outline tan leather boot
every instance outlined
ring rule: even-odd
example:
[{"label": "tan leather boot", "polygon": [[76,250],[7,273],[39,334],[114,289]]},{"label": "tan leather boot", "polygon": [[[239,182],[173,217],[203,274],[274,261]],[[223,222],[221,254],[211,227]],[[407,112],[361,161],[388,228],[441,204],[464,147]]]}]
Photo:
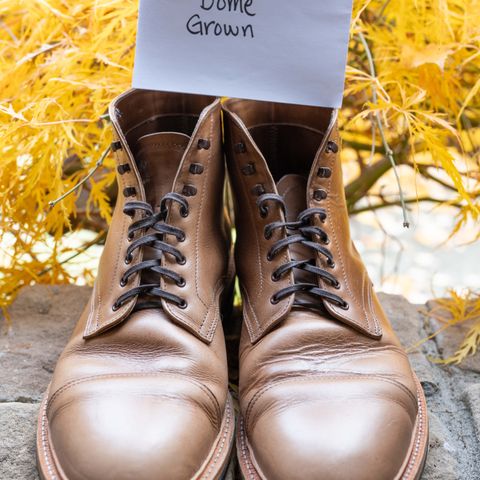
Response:
[{"label": "tan leather boot", "polygon": [[372,288],[368,275],[351,240],[341,172],[336,112],[326,109],[237,100],[230,100],[224,106],[228,165],[235,202],[237,235],[236,263],[242,291],[244,324],[240,347],[240,419],[237,446],[244,479],[293,480],[410,480],[419,478],[425,461],[427,438],[427,414],[422,390]]},{"label": "tan leather boot", "polygon": [[226,466],[233,440],[234,414],[229,396],[226,356],[221,320],[221,302],[233,277],[228,265],[230,241],[223,210],[224,164],[221,141],[220,104],[214,98],[132,90],[113,101],[110,112],[117,138],[113,145],[118,165],[119,195],[92,296],[57,366],[40,415],[38,435],[38,463],[42,478],[48,480],[151,480],[220,479]]}]

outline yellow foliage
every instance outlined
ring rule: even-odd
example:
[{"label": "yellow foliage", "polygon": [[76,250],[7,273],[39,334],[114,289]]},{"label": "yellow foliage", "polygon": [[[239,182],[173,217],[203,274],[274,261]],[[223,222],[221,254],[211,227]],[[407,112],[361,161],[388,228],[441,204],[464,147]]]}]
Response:
[{"label": "yellow foliage", "polygon": [[[131,79],[137,11],[137,1],[117,0],[71,2],[64,0],[0,0],[0,213],[0,244],[8,246],[0,253],[0,307],[7,307],[19,287],[32,282],[73,282],[60,259],[68,258],[72,252],[64,246],[63,236],[71,227],[77,211],[76,196],[72,195],[51,210],[47,205],[85,176],[110,141],[111,132],[104,117],[111,99],[129,87]],[[111,207],[105,190],[115,181],[111,160],[106,162],[87,186],[86,216],[95,211],[106,220],[110,219]],[[68,174],[65,159],[77,160],[78,166]]]},{"label": "yellow foliage", "polygon": [[462,294],[452,290],[449,298],[436,300],[436,306],[426,314],[430,317],[434,318],[443,326],[429,338],[433,338],[447,328],[464,324],[470,326],[469,330],[464,340],[454,355],[444,360],[434,360],[438,363],[449,364],[458,364],[467,357],[476,353],[480,344],[480,296],[472,291],[468,291]]},{"label": "yellow foliage", "polygon": [[[69,190],[88,174],[112,139],[106,114],[110,100],[130,86],[133,62],[138,4],[136,0],[0,0],[0,246],[0,308],[8,307],[19,287],[34,282],[73,282],[63,263],[78,252],[65,246],[64,235],[84,221],[108,222],[111,214],[111,194],[114,177],[111,159],[107,159],[83,188],[50,209],[48,204]],[[391,150],[397,163],[409,165],[421,174],[435,166],[449,175],[450,200],[459,206],[458,230],[468,219],[479,219],[478,183],[480,176],[478,152],[480,81],[480,2],[476,0],[355,0],[342,127],[346,143],[357,152],[364,165],[381,160]],[[368,179],[349,205],[370,193],[378,178]]]},{"label": "yellow foliage", "polygon": [[[436,168],[444,171],[451,181],[444,185],[452,193],[444,202],[459,205],[457,223],[452,235],[457,233],[468,220],[480,221],[479,187],[480,167],[479,123],[480,117],[480,2],[476,0],[417,0],[411,3],[400,0],[357,0],[355,4],[355,18],[352,28],[349,64],[347,71],[346,107],[343,111],[345,137],[358,150],[364,148],[363,167],[372,161],[370,145],[380,146],[378,128],[383,129],[384,143],[394,152],[397,163],[410,166],[429,179]],[[441,310],[451,319],[444,327],[465,322],[471,323],[471,330],[455,355],[445,363],[457,363],[476,352],[480,341],[480,297],[473,293],[462,296],[452,291],[449,299],[439,301]],[[373,59],[374,65],[369,64],[369,54]],[[374,186],[375,177],[368,187]],[[382,120],[378,126],[377,118]]]}]

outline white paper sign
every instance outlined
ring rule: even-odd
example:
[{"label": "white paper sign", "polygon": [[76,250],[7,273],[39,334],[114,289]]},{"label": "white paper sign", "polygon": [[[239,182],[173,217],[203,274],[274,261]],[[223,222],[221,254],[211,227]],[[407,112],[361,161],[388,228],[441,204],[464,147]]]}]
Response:
[{"label": "white paper sign", "polygon": [[133,85],[137,88],[232,97],[317,106],[340,107],[342,102],[352,0],[141,0]]}]

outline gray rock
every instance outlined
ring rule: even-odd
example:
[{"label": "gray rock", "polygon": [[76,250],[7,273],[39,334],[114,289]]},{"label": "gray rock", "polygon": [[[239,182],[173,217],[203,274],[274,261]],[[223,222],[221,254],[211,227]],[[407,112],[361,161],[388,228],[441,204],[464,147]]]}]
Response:
[{"label": "gray rock", "polygon": [[475,429],[478,441],[480,442],[480,384],[474,384],[476,385],[471,385],[465,389],[464,399],[468,406],[471,413],[473,422]]},{"label": "gray rock", "polygon": [[422,306],[414,305],[410,304],[404,297],[396,295],[379,294],[379,298],[381,302],[386,314],[390,321],[402,344],[409,353],[409,359],[423,387],[427,397],[432,395],[438,391],[438,387],[432,371],[432,365],[425,355],[425,349],[421,346],[417,347],[427,336],[424,328],[426,320],[422,313]]},{"label": "gray rock", "polygon": [[0,404],[0,479],[5,480],[34,480],[38,479],[36,468],[35,439],[36,421],[36,416],[40,405],[34,404],[8,403],[10,404]]},{"label": "gray rock", "polygon": [[91,289],[86,287],[64,286],[36,286],[24,288],[9,310],[11,321],[7,324],[6,319],[0,319],[0,402],[10,402],[33,403],[39,401],[47,387],[58,357],[65,345],[88,299]]},{"label": "gray rock", "polygon": [[461,478],[456,457],[456,450],[448,441],[448,432],[443,424],[435,414],[430,413],[429,422],[430,433],[429,438],[429,451],[422,480],[457,480]]}]

